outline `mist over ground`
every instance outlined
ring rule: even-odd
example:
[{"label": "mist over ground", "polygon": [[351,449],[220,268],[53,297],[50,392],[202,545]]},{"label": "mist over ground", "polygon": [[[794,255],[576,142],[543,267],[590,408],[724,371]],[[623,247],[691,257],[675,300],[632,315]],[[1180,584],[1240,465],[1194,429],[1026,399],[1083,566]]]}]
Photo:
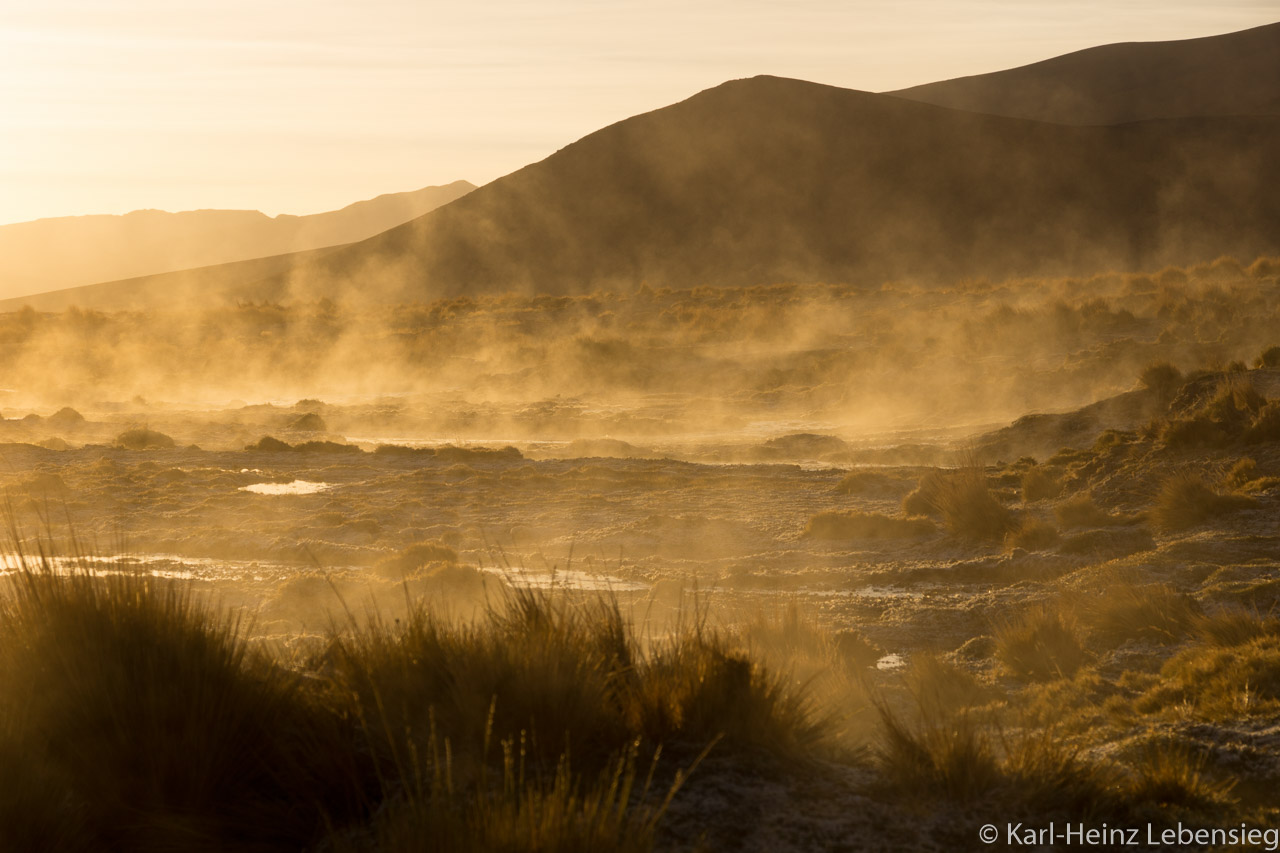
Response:
[{"label": "mist over ground", "polygon": [[[1256,73],[1280,28],[1170,44],[1112,46],[1006,72],[926,87],[920,98],[1004,103],[1003,117],[777,78],[738,80],[594,133],[543,161],[379,234],[351,243],[33,295],[0,304],[0,477],[7,539],[0,567],[0,849],[22,851],[647,851],[972,850],[1046,844],[1039,831],[1067,825],[1129,850],[1276,847],[1280,689],[1280,270],[1273,79]],[[1218,75],[1235,96],[1214,102],[1212,80],[1172,92],[1167,69]],[[1120,68],[1133,84],[1122,98],[1097,88]],[[1018,118],[1047,95],[1060,114]]]}]

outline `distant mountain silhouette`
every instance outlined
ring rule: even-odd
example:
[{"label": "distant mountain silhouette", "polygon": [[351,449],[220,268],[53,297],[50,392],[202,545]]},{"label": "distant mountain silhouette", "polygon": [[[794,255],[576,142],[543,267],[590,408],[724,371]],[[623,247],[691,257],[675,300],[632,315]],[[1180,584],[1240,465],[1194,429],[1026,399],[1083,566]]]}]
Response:
[{"label": "distant mountain silhouette", "polygon": [[77,302],[108,306],[171,301],[186,295],[207,300],[289,300],[408,301],[512,290],[561,294],[633,286],[749,285],[793,281],[835,281],[876,285],[891,278],[943,283],[967,278],[1081,274],[1188,264],[1230,253],[1245,261],[1280,249],[1280,116],[1228,116],[1156,119],[1113,126],[1070,126],[949,109],[898,97],[773,77],[760,77],[724,83],[677,104],[614,124],[421,217],[353,245],[227,267],[111,284],[30,300],[41,307]]},{"label": "distant mountain silhouette", "polygon": [[174,213],[146,209],[123,215],[102,215],[52,218],[0,226],[0,294],[18,294],[273,255],[358,241],[403,223],[458,198],[475,188],[464,180],[449,185],[384,195],[330,212],[304,216],[281,215],[273,218],[257,211],[203,210]]},{"label": "distant mountain silhouette", "polygon": [[1147,119],[1236,115],[1280,115],[1280,22],[1231,34],[1176,41],[1114,44],[1087,49],[1018,68],[928,84],[888,93],[955,109],[1069,124],[1114,124]]}]

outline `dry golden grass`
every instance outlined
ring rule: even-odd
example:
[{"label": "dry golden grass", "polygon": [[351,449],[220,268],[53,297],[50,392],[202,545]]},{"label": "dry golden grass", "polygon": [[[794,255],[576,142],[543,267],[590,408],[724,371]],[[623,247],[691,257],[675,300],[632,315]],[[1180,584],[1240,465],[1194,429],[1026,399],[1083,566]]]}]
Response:
[{"label": "dry golden grass", "polygon": [[1162,482],[1154,504],[1149,512],[1151,518],[1158,527],[1165,531],[1178,531],[1197,526],[1217,517],[1257,505],[1254,499],[1239,495],[1225,495],[1218,492],[1200,475],[1188,471],[1171,475]]},{"label": "dry golden grass", "polygon": [[998,621],[995,626],[996,656],[1011,673],[1019,677],[1037,681],[1045,681],[1071,677],[1088,661],[1088,655],[1081,644],[1074,624],[1055,607],[1043,605],[1030,608],[1016,616]]}]

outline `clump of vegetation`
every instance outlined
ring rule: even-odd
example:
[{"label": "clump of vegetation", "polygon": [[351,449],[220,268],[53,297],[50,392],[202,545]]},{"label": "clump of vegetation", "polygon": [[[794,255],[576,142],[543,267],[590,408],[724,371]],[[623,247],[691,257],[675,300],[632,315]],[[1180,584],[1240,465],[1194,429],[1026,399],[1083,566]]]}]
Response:
[{"label": "clump of vegetation", "polygon": [[338,629],[315,658],[282,666],[263,647],[247,644],[236,621],[217,616],[175,583],[140,574],[60,574],[35,566],[8,578],[0,606],[0,841],[9,849],[96,849],[411,850],[428,838],[450,850],[649,850],[667,800],[684,777],[678,772],[665,800],[637,782],[641,755],[675,755],[666,761],[689,767],[714,743],[799,759],[826,741],[828,730],[794,681],[774,675],[744,651],[740,641],[697,620],[642,648],[614,601],[559,599],[535,590],[516,591],[472,622],[447,620],[416,604],[392,625],[374,616]]},{"label": "clump of vegetation", "polygon": [[165,449],[175,447],[175,442],[171,437],[163,433],[145,428],[135,428],[127,430],[116,437],[115,442],[117,447],[130,450]]},{"label": "clump of vegetation", "polygon": [[327,424],[320,416],[314,412],[307,412],[290,421],[287,428],[293,431],[312,432],[322,432],[327,430]]},{"label": "clump of vegetation", "polygon": [[1256,612],[1234,607],[1229,607],[1198,615],[1194,625],[1196,634],[1208,645],[1227,647],[1242,645],[1264,637],[1273,636],[1280,636],[1280,620],[1272,616],[1262,616]]},{"label": "clump of vegetation", "polygon": [[1044,550],[1052,547],[1058,543],[1061,537],[1057,528],[1052,524],[1042,519],[1031,517],[1027,517],[1005,536],[1005,545],[1006,549],[1020,548],[1031,551]]},{"label": "clump of vegetation", "polygon": [[285,442],[270,436],[263,436],[256,442],[245,447],[245,451],[270,452],[284,452],[294,450],[293,446]]},{"label": "clump of vegetation", "polygon": [[1200,475],[1189,472],[1180,472],[1166,478],[1160,487],[1155,503],[1150,511],[1150,517],[1160,529],[1167,531],[1179,531],[1202,524],[1216,517],[1256,506],[1256,501],[1249,497],[1237,495],[1225,495],[1218,492]]},{"label": "clump of vegetation", "polygon": [[916,489],[904,499],[903,508],[908,515],[931,515],[941,518],[949,532],[961,538],[983,541],[1000,541],[1016,522],[1013,512],[1003,505],[990,490],[984,469],[974,463],[948,472],[932,471],[922,477]]},{"label": "clump of vegetation", "polygon": [[1130,641],[1140,641],[1161,644],[1175,644],[1189,638],[1200,611],[1199,606],[1193,598],[1164,584],[1142,584],[1118,577],[1108,579],[1099,594],[1075,600],[1074,605],[1087,628],[1090,638],[1112,648]]},{"label": "clump of vegetation", "polygon": [[1260,368],[1275,368],[1280,367],[1280,346],[1272,346],[1262,352],[1255,361],[1255,367]]},{"label": "clump of vegetation", "polygon": [[364,452],[356,445],[327,441],[308,441],[293,445],[270,436],[264,436],[258,441],[245,447],[245,451],[258,452],[300,452],[338,454],[352,454]]},{"label": "clump of vegetation", "polygon": [[931,535],[936,532],[936,526],[926,518],[898,518],[876,513],[868,513],[852,511],[826,511],[813,516],[806,526],[804,534],[814,539],[882,539],[915,538]]},{"label": "clump of vegetation", "polygon": [[1080,642],[1074,624],[1057,609],[1040,606],[1030,608],[1015,617],[997,622],[995,626],[996,656],[1013,675],[1035,681],[1045,681],[1072,677],[1089,658]]},{"label": "clump of vegetation", "polygon": [[1022,500],[1026,503],[1055,498],[1062,493],[1062,484],[1060,479],[1042,467],[1030,467],[1023,475],[1021,479],[1021,488]]},{"label": "clump of vegetation", "polygon": [[1142,387],[1154,393],[1164,402],[1171,401],[1184,381],[1181,371],[1169,362],[1156,362],[1145,367],[1139,377],[1139,382]]},{"label": "clump of vegetation", "polygon": [[1145,693],[1137,702],[1137,709],[1150,713],[1173,707],[1207,720],[1234,719],[1245,716],[1273,717],[1280,712],[1280,636],[1266,635],[1242,644],[1222,645],[1207,643],[1196,644],[1169,659],[1161,669],[1159,682]]},{"label": "clump of vegetation", "polygon": [[[248,649],[235,625],[197,604],[180,587],[146,576],[58,575],[48,571],[25,571],[8,581],[0,610],[0,755],[22,758],[0,778],[0,802],[24,797],[29,785],[48,792],[51,783],[59,791],[1,828],[0,832],[71,832],[84,849],[213,849],[229,844],[260,849],[288,849],[316,842],[325,820],[345,822],[357,811],[365,772],[355,732],[300,691],[296,677]],[[25,849],[67,849],[40,845]]]},{"label": "clump of vegetation", "polygon": [[72,428],[84,424],[86,421],[85,417],[78,411],[70,407],[63,407],[48,417],[48,423],[67,428]]},{"label": "clump of vegetation", "polygon": [[1090,494],[1082,492],[1058,504],[1054,509],[1055,516],[1059,524],[1066,528],[1086,528],[1103,527],[1116,524],[1119,520],[1099,507]]},{"label": "clump of vegetation", "polygon": [[379,560],[373,567],[378,574],[397,580],[425,568],[436,564],[453,565],[458,564],[458,554],[454,549],[438,541],[430,541],[413,544],[394,555]]},{"label": "clump of vegetation", "polygon": [[838,494],[861,496],[872,496],[879,495],[892,490],[896,483],[883,473],[873,471],[854,471],[845,475],[833,490]]},{"label": "clump of vegetation", "polygon": [[1164,444],[1173,448],[1224,447],[1237,442],[1262,443],[1280,439],[1280,401],[1269,402],[1256,391],[1250,382],[1232,377],[1221,382],[1214,396],[1189,413],[1153,425],[1154,430]]}]

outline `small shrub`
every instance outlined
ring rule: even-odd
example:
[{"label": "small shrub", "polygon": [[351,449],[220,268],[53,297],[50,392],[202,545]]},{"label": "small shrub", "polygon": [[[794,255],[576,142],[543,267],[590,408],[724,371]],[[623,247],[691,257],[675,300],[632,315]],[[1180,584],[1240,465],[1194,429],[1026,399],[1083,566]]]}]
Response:
[{"label": "small shrub", "polygon": [[257,442],[246,446],[245,451],[270,452],[280,452],[291,451],[294,449],[292,445],[270,436],[264,436]]},{"label": "small shrub", "polygon": [[1005,538],[1005,545],[1007,549],[1020,548],[1031,551],[1044,550],[1052,547],[1060,541],[1060,536],[1057,528],[1049,522],[1036,518],[1025,518],[1018,527],[1008,533]]},{"label": "small shrub", "polygon": [[881,539],[914,538],[930,535],[937,531],[935,525],[926,518],[897,518],[875,513],[828,511],[812,516],[803,533],[810,538],[831,540],[838,539]]},{"label": "small shrub", "polygon": [[380,575],[397,580],[424,567],[439,563],[455,565],[458,561],[458,554],[454,549],[438,541],[430,541],[411,545],[392,556],[381,559],[374,566],[374,571]]},{"label": "small shrub", "polygon": [[941,518],[949,532],[961,538],[983,541],[999,541],[1015,524],[1014,514],[998,500],[990,489],[984,470],[976,465],[967,465],[946,473],[932,472],[922,477],[916,490],[904,498],[904,511],[910,515],[933,515]]},{"label": "small shrub", "polygon": [[1273,346],[1262,352],[1255,361],[1256,368],[1275,368],[1280,367],[1280,346]]},{"label": "small shrub", "polygon": [[1145,641],[1164,645],[1179,643],[1189,637],[1200,609],[1194,599],[1163,584],[1138,584],[1130,581],[1118,580],[1107,584],[1098,595],[1077,602],[1077,609],[1088,630],[1089,636],[1112,648],[1129,641]]},{"label": "small shrub", "polygon": [[130,450],[163,449],[175,447],[175,442],[171,437],[160,432],[144,428],[136,428],[125,431],[117,436],[115,442],[117,447]]},{"label": "small shrub", "polygon": [[1032,467],[1025,472],[1021,479],[1021,488],[1022,500],[1026,503],[1055,498],[1062,492],[1062,485],[1059,479],[1041,467]]},{"label": "small shrub", "polygon": [[833,490],[838,494],[861,496],[873,496],[882,494],[893,489],[895,482],[883,473],[872,471],[853,471],[843,477]]},{"label": "small shrub", "polygon": [[1251,444],[1259,444],[1280,441],[1280,401],[1273,400],[1268,402],[1259,409],[1252,422],[1244,432],[1244,442]]},{"label": "small shrub", "polygon": [[293,431],[312,432],[322,432],[327,430],[327,425],[323,419],[317,414],[313,412],[308,412],[292,420],[288,425],[288,429]]},{"label": "small shrub", "polygon": [[1168,362],[1161,362],[1148,365],[1140,374],[1139,381],[1141,387],[1154,393],[1161,399],[1165,401],[1171,400],[1183,382],[1183,376],[1180,370]]},{"label": "small shrub", "polygon": [[1071,677],[1087,660],[1087,655],[1078,638],[1074,626],[1059,611],[1046,607],[1034,607],[1013,618],[995,624],[996,656],[1013,675],[1037,681],[1045,681]]},{"label": "small shrub", "polygon": [[1280,620],[1273,617],[1264,617],[1255,612],[1242,609],[1237,607],[1219,609],[1210,613],[1198,615],[1194,621],[1194,630],[1204,643],[1224,647],[1239,646],[1267,636],[1280,636]]},{"label": "small shrub", "polygon": [[904,513],[909,516],[940,516],[939,495],[943,481],[943,475],[940,471],[932,470],[923,475],[918,482],[917,487],[904,498],[902,506]]},{"label": "small shrub", "polygon": [[1150,511],[1151,518],[1161,530],[1170,531],[1182,530],[1199,525],[1222,515],[1256,506],[1256,501],[1248,497],[1236,495],[1223,495],[1215,491],[1204,478],[1194,473],[1184,472],[1169,476],[1162,484],[1154,505]]},{"label": "small shrub", "polygon": [[1258,475],[1256,461],[1248,456],[1237,460],[1224,477],[1223,481],[1226,486],[1233,489],[1242,489],[1246,484],[1255,479]]},{"label": "small shrub", "polygon": [[86,421],[85,417],[75,409],[68,407],[63,407],[49,417],[47,422],[64,427],[75,427],[84,424]]},{"label": "small shrub", "polygon": [[1156,739],[1146,743],[1132,760],[1133,774],[1129,784],[1130,795],[1137,802],[1165,808],[1190,809],[1204,812],[1215,809],[1228,801],[1234,781],[1219,782],[1205,774],[1205,755],[1195,755],[1186,745],[1166,739]]},{"label": "small shrub", "polygon": [[1092,528],[1109,526],[1116,523],[1117,519],[1099,507],[1088,493],[1081,493],[1059,504],[1054,510],[1057,521],[1065,528]]},{"label": "small shrub", "polygon": [[1217,720],[1257,715],[1270,720],[1280,711],[1280,637],[1265,636],[1243,644],[1230,646],[1196,644],[1172,657],[1162,666],[1159,682],[1138,700],[1137,708],[1145,714],[1176,706],[1183,713],[1189,711],[1200,719]]}]

